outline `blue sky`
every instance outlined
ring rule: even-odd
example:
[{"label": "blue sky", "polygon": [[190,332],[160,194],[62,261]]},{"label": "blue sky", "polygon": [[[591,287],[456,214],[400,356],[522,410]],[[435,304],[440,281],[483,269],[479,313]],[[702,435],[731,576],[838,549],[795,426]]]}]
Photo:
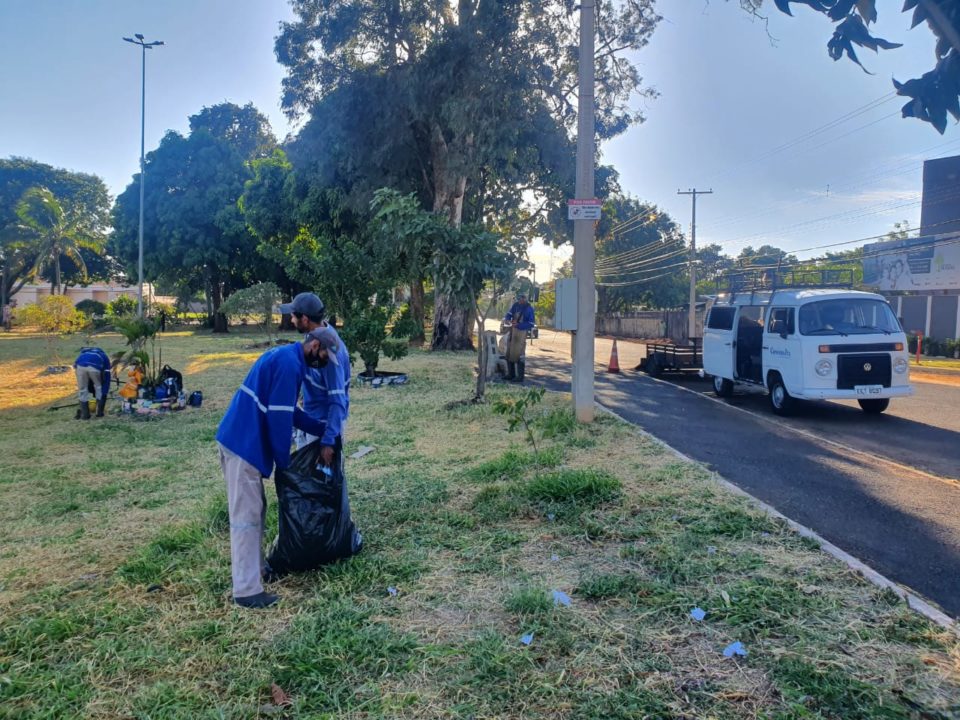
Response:
[{"label": "blue sky", "polygon": [[[918,226],[921,159],[960,153],[960,134],[952,124],[943,138],[926,124],[898,118],[899,98],[889,98],[892,76],[904,80],[932,68],[932,36],[924,26],[909,30],[909,16],[899,13],[899,3],[881,3],[880,34],[906,46],[877,55],[865,50],[860,55],[872,76],[848,61],[832,62],[824,49],[832,27],[825,19],[797,5],[793,20],[769,8],[769,28],[740,11],[736,0],[671,0],[658,3],[663,19],[649,46],[634,57],[647,83],[661,94],[643,105],[648,121],[603,146],[604,161],[618,167],[624,189],[665,209],[687,229],[690,217],[690,197],[676,195],[677,189],[712,188],[715,194],[698,200],[698,243],[719,242],[731,253],[768,242],[791,250],[883,234],[899,219]],[[0,0],[0,157],[19,155],[102,176],[115,195],[131,180],[139,158],[140,51],[120,39],[136,32],[167,43],[147,56],[147,149],[155,148],[166,129],[186,130],[188,115],[217,102],[254,103],[269,119],[280,137],[290,130],[278,106],[283,72],[271,51],[279,22],[292,14],[284,0],[59,0]],[[547,277],[547,252],[534,248],[539,278]],[[777,152],[772,152],[835,120],[834,126]],[[554,268],[566,253],[555,254]]]}]

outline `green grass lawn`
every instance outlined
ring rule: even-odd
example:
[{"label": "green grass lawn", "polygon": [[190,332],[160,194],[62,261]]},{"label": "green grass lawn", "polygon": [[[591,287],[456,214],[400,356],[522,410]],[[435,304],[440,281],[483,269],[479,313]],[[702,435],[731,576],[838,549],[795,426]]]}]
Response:
[{"label": "green grass lawn", "polygon": [[[921,361],[919,365],[921,367],[943,368],[960,370],[960,360],[944,358],[928,358],[921,356]],[[917,367],[916,357],[911,355],[910,363],[912,367]]]},{"label": "green grass lawn", "polygon": [[[45,407],[71,397],[72,376],[38,374],[49,363],[45,342],[25,335],[0,336],[0,716],[4,718],[765,718],[944,718],[960,716],[960,647],[955,637],[908,610],[892,593],[879,591],[805,541],[718,487],[701,467],[683,463],[630,427],[606,415],[589,427],[576,427],[563,396],[549,395],[536,408],[539,441],[536,455],[491,407],[455,404],[471,395],[473,359],[466,355],[416,353],[395,365],[411,375],[409,386],[352,390],[347,452],[371,444],[376,451],[347,465],[354,515],[366,539],[362,555],[322,571],[290,577],[275,586],[283,601],[271,611],[249,612],[230,605],[228,523],[213,434],[226,404],[259,350],[248,350],[252,335],[218,337],[180,333],[163,338],[163,359],[184,372],[187,390],[203,389],[204,407],[153,420],[116,415],[88,422],[74,421],[72,409],[48,412]],[[290,695],[291,705],[277,708],[270,694],[274,684]],[[738,640],[749,655],[725,659],[723,649]],[[62,355],[71,358],[81,339],[63,340]],[[521,391],[501,386],[490,388],[491,400]],[[99,341],[109,352],[120,347],[118,336]],[[554,589],[570,597],[570,606],[554,604]],[[694,606],[708,613],[701,623],[689,618]]]}]

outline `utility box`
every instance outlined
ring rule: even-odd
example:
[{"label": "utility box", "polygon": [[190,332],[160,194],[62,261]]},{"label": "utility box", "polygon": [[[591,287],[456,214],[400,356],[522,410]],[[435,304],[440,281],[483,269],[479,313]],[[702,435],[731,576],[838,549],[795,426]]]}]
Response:
[{"label": "utility box", "polygon": [[558,279],[555,284],[555,307],[554,330],[577,331],[577,305],[578,283],[576,278]]}]

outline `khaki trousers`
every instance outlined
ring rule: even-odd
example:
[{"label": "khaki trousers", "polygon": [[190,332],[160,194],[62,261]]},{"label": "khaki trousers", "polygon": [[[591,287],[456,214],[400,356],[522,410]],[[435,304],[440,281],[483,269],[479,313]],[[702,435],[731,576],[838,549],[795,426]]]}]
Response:
[{"label": "khaki trousers", "polygon": [[101,372],[98,368],[78,366],[75,370],[77,380],[79,400],[81,402],[87,402],[91,399],[88,387],[88,382],[92,382],[94,387],[94,399],[99,400],[102,391]]},{"label": "khaki trousers", "polygon": [[232,584],[234,597],[248,597],[263,592],[262,577],[264,566],[263,540],[266,509],[266,500],[262,478],[259,470],[222,445],[218,443],[221,467],[225,478],[230,526]]}]

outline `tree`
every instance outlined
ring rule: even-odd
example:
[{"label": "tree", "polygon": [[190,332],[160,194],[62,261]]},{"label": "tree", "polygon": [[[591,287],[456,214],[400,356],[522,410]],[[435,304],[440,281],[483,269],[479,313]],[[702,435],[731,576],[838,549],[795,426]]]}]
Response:
[{"label": "tree", "polygon": [[[221,311],[222,301],[234,291],[277,270],[256,251],[257,242],[237,204],[246,183],[252,176],[250,161],[267,155],[271,149],[265,140],[270,133],[267,120],[249,105],[243,108],[226,103],[204,110],[190,118],[191,133],[186,137],[174,132],[167,133],[156,150],[146,155],[147,181],[144,208],[144,276],[176,286],[181,292],[202,291],[206,293],[215,332],[227,332],[227,319]],[[113,215],[115,232],[112,237],[112,251],[129,267],[136,267],[138,245],[139,177],[117,199]]]},{"label": "tree", "polygon": [[603,214],[597,229],[597,281],[600,313],[623,312],[638,306],[653,307],[675,307],[685,301],[687,282],[687,250],[679,228],[669,215],[654,205],[617,193],[606,200]]},{"label": "tree", "polygon": [[723,252],[721,246],[717,244],[709,244],[697,248],[696,254],[697,262],[697,286],[699,294],[708,294],[716,292],[718,280],[734,267],[735,261]]},{"label": "tree", "polygon": [[744,247],[735,260],[738,267],[747,269],[761,267],[781,267],[795,265],[798,261],[797,257],[777,247],[768,245],[763,245],[756,249],[751,246]]},{"label": "tree", "polygon": [[26,191],[16,207],[16,212],[22,231],[36,257],[31,274],[38,275],[48,268],[52,269],[51,294],[60,294],[62,289],[61,276],[61,257],[67,257],[78,267],[84,277],[87,272],[86,265],[80,251],[84,248],[95,251],[101,251],[104,239],[83,224],[84,218],[74,216],[64,208],[51,191],[45,188],[35,187]]},{"label": "tree", "polygon": [[[403,195],[395,190],[383,189],[376,193],[372,206],[375,213],[372,223],[380,229],[381,238],[388,238],[382,246],[385,253],[393,247],[417,256],[425,245],[430,251],[437,291],[447,297],[455,309],[468,311],[475,319],[478,338],[482,338],[485,320],[501,295],[511,286],[518,270],[526,265],[523,259],[525,248],[516,238],[504,237],[475,225],[451,226],[443,216],[423,210],[413,194]],[[478,377],[474,400],[479,401],[484,397],[486,373],[486,355],[481,344],[478,350]],[[433,349],[444,347],[443,336],[450,330],[435,319]],[[490,285],[489,303],[484,311],[478,300],[485,283]]]},{"label": "tree", "polygon": [[[295,22],[283,23],[276,45],[277,59],[287,68],[282,105],[292,116],[310,111],[312,118],[298,138],[298,144],[313,145],[318,151],[303,154],[338,176],[337,184],[361,195],[383,185],[416,194],[422,208],[444,216],[453,229],[468,219],[515,238],[534,229],[537,217],[560,204],[573,185],[573,132],[575,121],[576,63],[571,61],[578,26],[570,4],[564,0],[480,0],[408,2],[393,0],[294,0]],[[621,53],[644,46],[659,19],[648,0],[626,0],[599,5],[597,127],[600,138],[614,136],[642,118],[627,105],[633,95],[646,93],[634,66]],[[441,349],[470,348],[472,304],[457,302],[437,284],[435,320],[448,329]],[[361,142],[316,143],[312,138],[357,132],[362,127]],[[352,180],[365,174],[376,179],[373,187],[356,187]],[[541,206],[532,212],[524,208],[524,197],[535,196]],[[423,282],[413,279],[414,298]],[[330,116],[347,118],[346,122],[330,122]],[[341,113],[351,104],[359,112]],[[330,150],[335,157],[319,159]],[[357,167],[375,171],[356,173]]]},{"label": "tree", "polygon": [[[96,176],[57,168],[25,158],[11,157],[0,161],[0,276],[0,300],[3,304],[33,277],[37,254],[29,236],[24,234],[15,210],[26,191],[35,187],[45,187],[54,194],[66,214],[94,235],[102,236],[109,228],[110,198],[103,180]],[[96,276],[99,269],[95,254],[81,248],[81,254],[92,276]],[[68,278],[73,277],[73,264],[64,259],[64,269]]]},{"label": "tree", "polygon": [[279,287],[272,282],[256,284],[234,292],[224,302],[221,308],[222,312],[228,317],[253,317],[261,330],[267,334],[267,344],[273,344],[273,320],[274,310],[281,300],[281,293]]},{"label": "tree", "polygon": [[60,337],[65,334],[73,333],[83,328],[87,321],[85,315],[75,307],[70,299],[61,295],[53,295],[43,298],[37,303],[31,304],[17,310],[17,321],[27,327],[34,327],[45,336],[47,355],[53,360],[52,367],[62,368],[60,348]]},{"label": "tree", "polygon": [[[904,0],[902,12],[912,12],[912,28],[925,21],[937,40],[935,49],[936,65],[920,77],[902,83],[894,79],[893,84],[897,94],[911,99],[902,108],[902,117],[913,117],[932,124],[942,135],[945,131],[948,113],[960,121],[960,19],[960,0]],[[788,15],[792,15],[790,3],[801,4],[828,17],[836,26],[827,47],[830,57],[837,60],[845,56],[862,67],[854,46],[878,51],[898,48],[902,45],[872,35],[868,26],[877,20],[877,0],[773,0],[777,8]],[[764,0],[740,0],[742,7],[753,13],[757,13]]]}]

